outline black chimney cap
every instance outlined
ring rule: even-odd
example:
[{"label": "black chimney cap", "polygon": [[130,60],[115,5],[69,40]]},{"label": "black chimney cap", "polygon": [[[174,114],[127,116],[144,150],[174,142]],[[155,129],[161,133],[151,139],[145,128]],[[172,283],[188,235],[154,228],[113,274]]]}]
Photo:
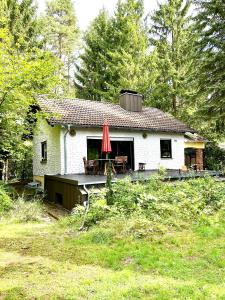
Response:
[{"label": "black chimney cap", "polygon": [[131,90],[126,89],[122,89],[120,92],[120,94],[128,93],[133,94],[138,94],[138,92]]}]

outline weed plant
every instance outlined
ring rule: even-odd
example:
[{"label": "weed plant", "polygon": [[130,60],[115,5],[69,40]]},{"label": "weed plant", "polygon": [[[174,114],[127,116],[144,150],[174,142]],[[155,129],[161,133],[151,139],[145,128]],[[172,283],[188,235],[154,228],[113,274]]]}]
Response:
[{"label": "weed plant", "polygon": [[[225,210],[225,185],[208,176],[197,179],[190,179],[185,181],[167,182],[163,181],[163,175],[157,174],[149,178],[146,183],[140,182],[132,183],[130,177],[117,181],[112,187],[112,191],[113,205],[107,205],[106,197],[107,189],[98,195],[92,195],[90,199],[90,208],[86,216],[85,223],[86,227],[90,227],[101,222],[102,226],[107,226],[115,227],[116,231],[123,235],[132,235],[136,237],[141,237],[148,236],[154,233],[162,233],[174,230],[187,228],[191,224],[196,224],[205,220],[221,211]],[[77,206],[73,211],[69,220],[70,224],[78,224],[82,217],[83,207]]]},{"label": "weed plant", "polygon": [[28,201],[25,195],[16,195],[15,191],[6,185],[0,182],[0,219],[10,222],[31,222],[42,221],[44,214],[44,208],[42,204],[42,201],[40,197],[33,197],[33,199]]}]

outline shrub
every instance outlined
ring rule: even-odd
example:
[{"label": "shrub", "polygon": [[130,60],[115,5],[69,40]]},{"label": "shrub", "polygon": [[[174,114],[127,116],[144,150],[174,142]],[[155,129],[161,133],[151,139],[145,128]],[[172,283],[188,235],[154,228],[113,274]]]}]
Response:
[{"label": "shrub", "polygon": [[162,181],[163,177],[158,174],[151,176],[145,183],[139,181],[135,183],[131,183],[131,178],[128,177],[122,180],[118,180],[112,187],[113,204],[108,206],[106,202],[105,191],[99,195],[92,195],[90,199],[90,207],[86,213],[83,207],[76,207],[73,212],[72,218],[77,222],[85,224],[85,227],[89,227],[99,222],[108,226],[113,226],[121,235],[130,235],[137,238],[148,236],[158,232],[170,231],[177,228],[186,228],[193,224],[197,224],[201,220],[215,214],[220,210],[225,208],[225,184],[217,182],[214,178],[208,177],[196,179],[190,179],[185,181],[167,182]]},{"label": "shrub", "polygon": [[98,223],[99,222],[110,217],[112,214],[116,214],[116,211],[111,206],[107,205],[106,196],[106,190],[104,190],[99,194],[98,195],[92,194],[90,195],[89,204],[89,208],[85,208],[85,207],[81,205],[77,205],[72,211],[71,215],[64,220],[61,220],[60,224],[65,225],[71,225],[80,228],[80,227],[84,227],[86,228]]},{"label": "shrub", "polygon": [[35,199],[32,201],[26,201],[24,197],[19,197],[15,200],[14,200],[12,209],[7,213],[6,218],[7,219],[14,222],[20,222],[18,223],[29,222],[37,222],[43,220],[44,216],[44,208],[40,199]]},{"label": "shrub", "polygon": [[136,210],[138,205],[139,200],[145,189],[143,184],[139,183],[140,182],[133,183],[131,182],[131,178],[129,177],[124,178],[126,179],[119,180],[113,185],[112,190],[113,194],[112,194],[114,206],[117,208],[120,213],[129,214]]},{"label": "shrub", "polygon": [[13,186],[7,184],[2,181],[0,181],[0,190],[5,190],[3,191],[7,192],[8,195],[12,198],[16,195],[16,191],[15,191],[14,187],[11,187]]},{"label": "shrub", "polygon": [[214,143],[207,143],[206,145],[204,159],[204,165],[207,169],[212,170],[223,170],[223,169],[225,166],[225,150],[220,148],[217,144],[218,143],[212,142]]},{"label": "shrub", "polygon": [[0,187],[0,215],[4,213],[6,211],[10,210],[12,207],[12,201],[11,199],[4,188],[1,185]]}]

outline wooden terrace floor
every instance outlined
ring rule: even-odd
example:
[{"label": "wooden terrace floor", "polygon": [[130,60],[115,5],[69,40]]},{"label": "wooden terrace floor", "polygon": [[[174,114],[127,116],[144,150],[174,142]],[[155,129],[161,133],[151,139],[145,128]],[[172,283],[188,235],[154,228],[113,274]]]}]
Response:
[{"label": "wooden terrace floor", "polygon": [[[52,177],[77,181],[79,186],[90,185],[101,185],[106,183],[106,176],[102,175],[96,175],[74,174],[69,174],[67,175],[60,175],[50,176]],[[176,180],[188,178],[196,178],[205,176],[207,174],[211,176],[221,176],[223,172],[215,171],[201,171],[181,172],[180,174],[179,170],[167,170],[167,173],[165,177],[166,180]],[[151,175],[156,173],[159,171],[157,170],[146,170],[144,171],[136,171],[128,172],[125,174],[118,174],[112,177],[112,182],[114,182],[119,179],[122,179],[128,176],[130,176],[132,181],[134,182],[138,180],[146,181]]]}]

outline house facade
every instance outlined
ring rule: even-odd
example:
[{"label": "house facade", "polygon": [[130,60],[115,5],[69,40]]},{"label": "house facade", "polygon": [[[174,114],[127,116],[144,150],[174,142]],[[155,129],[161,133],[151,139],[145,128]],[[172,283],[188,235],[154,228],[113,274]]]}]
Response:
[{"label": "house facade", "polygon": [[[112,149],[111,158],[120,155],[124,155],[128,156],[127,170],[138,170],[140,163],[144,163],[146,169],[151,170],[157,169],[162,166],[168,169],[181,169],[185,162],[185,151],[187,140],[186,133],[194,133],[193,129],[189,128],[183,123],[155,108],[142,108],[142,95],[128,91],[124,91],[120,96],[120,103],[116,105],[112,104],[88,100],[72,99],[54,100],[43,97],[39,99],[40,109],[47,113],[47,119],[43,119],[38,122],[33,142],[34,148],[33,170],[34,180],[40,181],[43,185],[44,175],[84,174],[84,168],[83,157],[90,159],[97,159],[103,157],[101,151],[102,125],[105,119],[109,122],[110,137]],[[201,160],[201,168],[203,168],[203,164]]]}]

